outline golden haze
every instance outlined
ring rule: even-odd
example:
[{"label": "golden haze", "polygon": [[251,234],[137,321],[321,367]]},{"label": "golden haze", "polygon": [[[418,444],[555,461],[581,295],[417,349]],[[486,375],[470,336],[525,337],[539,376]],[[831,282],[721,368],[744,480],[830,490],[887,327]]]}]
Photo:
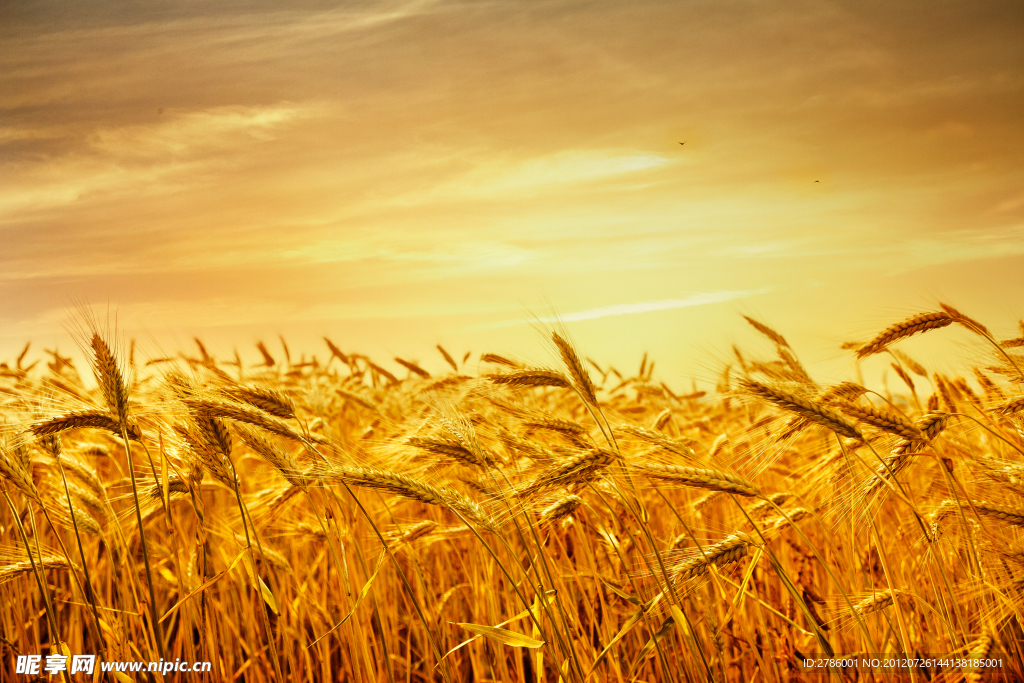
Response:
[{"label": "golden haze", "polygon": [[745,330],[739,313],[755,314],[784,329],[812,365],[839,377],[835,346],[946,299],[989,319],[1012,321],[1019,312],[1022,289],[1022,14],[1018,3],[735,3],[538,3],[388,2],[200,5],[196,3],[82,6],[38,2],[4,6],[0,68],[0,218],[5,239],[0,258],[0,348],[8,358],[30,339],[40,348],[71,347],[61,327],[77,300],[116,310],[121,325],[155,357],[199,338],[225,355],[235,347],[255,362],[254,341],[286,334],[293,348],[322,355],[321,335],[383,359],[402,354],[429,364],[435,342],[479,352],[536,347],[531,317],[582,316],[571,328],[592,355],[636,367],[645,350],[656,356],[673,384],[701,372],[711,354]]}]

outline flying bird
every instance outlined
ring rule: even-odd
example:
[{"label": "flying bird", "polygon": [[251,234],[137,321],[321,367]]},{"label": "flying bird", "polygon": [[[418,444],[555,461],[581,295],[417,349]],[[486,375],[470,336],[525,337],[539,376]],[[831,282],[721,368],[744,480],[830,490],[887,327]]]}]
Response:
[{"label": "flying bird", "polygon": [[818,180],[813,181],[816,183],[817,183],[821,182]]},{"label": "flying bird", "polygon": [[683,142],[678,143],[681,145],[685,145],[686,144],[685,141]]}]

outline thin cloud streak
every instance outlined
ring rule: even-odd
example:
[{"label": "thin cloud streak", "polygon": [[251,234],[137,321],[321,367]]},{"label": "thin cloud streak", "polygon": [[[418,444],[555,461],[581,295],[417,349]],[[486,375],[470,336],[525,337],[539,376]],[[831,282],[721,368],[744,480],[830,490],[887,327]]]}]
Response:
[{"label": "thin cloud streak", "polygon": [[[606,306],[560,315],[536,318],[537,322],[548,323],[578,322],[616,316],[630,315],[692,307],[724,302],[770,292],[774,287],[762,287],[756,289],[729,291],[705,292],[682,298],[639,302]],[[510,326],[521,324],[521,320],[503,321],[473,328],[474,329],[485,329]]]},{"label": "thin cloud streak", "polygon": [[613,305],[568,314],[564,316],[549,318],[542,318],[541,322],[573,322],[614,316],[635,314],[690,307],[723,302],[769,292],[772,287],[763,287],[758,289],[734,291],[725,291],[701,293],[680,299],[673,299]]}]

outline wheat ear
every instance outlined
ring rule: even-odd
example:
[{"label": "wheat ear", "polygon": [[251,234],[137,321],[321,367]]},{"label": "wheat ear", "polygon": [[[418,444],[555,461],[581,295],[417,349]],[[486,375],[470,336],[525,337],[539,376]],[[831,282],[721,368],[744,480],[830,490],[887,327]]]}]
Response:
[{"label": "wheat ear", "polygon": [[[103,411],[91,409],[86,409],[66,412],[49,418],[32,423],[29,429],[35,436],[43,436],[57,434],[67,430],[81,428],[96,428],[106,430],[121,437],[121,428],[119,422]],[[129,438],[135,441],[141,441],[141,433],[136,425],[129,425],[127,431]]]},{"label": "wheat ear", "polygon": [[423,503],[445,507],[476,523],[484,529],[494,530],[493,522],[480,505],[455,490],[448,488],[439,489],[404,474],[391,471],[370,468],[343,466],[330,466],[319,464],[317,472],[325,482],[336,482],[358,487],[364,487],[384,491]]},{"label": "wheat ear", "polygon": [[567,388],[571,385],[565,375],[557,371],[542,369],[529,369],[505,373],[488,375],[487,378],[494,383],[531,387],[540,386],[549,386],[563,388]]},{"label": "wheat ear", "polygon": [[945,327],[956,321],[948,312],[932,312],[920,314],[886,328],[873,339],[857,349],[857,357],[862,358],[883,351],[891,344],[916,334],[929,330]]},{"label": "wheat ear", "polygon": [[749,553],[750,548],[754,543],[750,536],[742,532],[737,532],[696,554],[680,563],[676,564],[672,569],[673,576],[678,581],[684,581],[704,575],[711,566],[724,567],[741,559]]},{"label": "wheat ear", "polygon": [[812,401],[775,387],[771,387],[752,380],[741,380],[740,385],[748,392],[810,421],[826,427],[843,436],[860,441],[865,441],[865,437],[856,425],[848,422],[837,413]]},{"label": "wheat ear", "polygon": [[291,419],[295,417],[295,406],[292,400],[282,392],[264,387],[248,386],[239,386],[226,389],[223,393],[230,398],[257,408],[271,415],[285,419]]},{"label": "wheat ear", "polygon": [[836,403],[840,410],[859,421],[869,424],[877,428],[911,441],[923,438],[923,434],[913,422],[899,414],[887,411],[883,411],[873,407],[867,407],[843,401]]},{"label": "wheat ear", "polygon": [[44,548],[42,553],[32,549],[31,560],[25,549],[20,546],[0,546],[0,584],[11,581],[33,570],[33,561],[38,569],[50,569],[80,571],[79,567],[73,563],[64,555]]},{"label": "wheat ear", "polygon": [[751,482],[736,475],[717,470],[654,464],[636,464],[632,466],[633,471],[652,479],[715,491],[720,491],[745,496],[756,496],[760,494],[760,490]]},{"label": "wheat ear", "polygon": [[573,380],[576,388],[587,402],[594,406],[598,405],[595,386],[592,381],[588,372],[573,347],[561,336],[556,332],[552,332],[552,339],[559,351],[563,361]]}]

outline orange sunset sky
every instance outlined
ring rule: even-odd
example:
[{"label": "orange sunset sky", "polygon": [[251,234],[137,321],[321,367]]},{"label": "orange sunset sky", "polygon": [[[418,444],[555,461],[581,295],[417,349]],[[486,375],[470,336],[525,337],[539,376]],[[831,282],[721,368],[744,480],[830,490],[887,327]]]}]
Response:
[{"label": "orange sunset sky", "polygon": [[[1017,1],[675,2],[87,2],[3,2],[0,23],[0,359],[11,360],[30,339],[34,350],[75,347],[65,325],[81,301],[97,307],[152,356],[185,348],[196,335],[221,356],[236,348],[255,362],[257,340],[325,358],[324,334],[346,351],[364,351],[389,368],[396,354],[442,370],[434,345],[541,360],[551,357],[535,323],[559,315],[586,355],[633,369],[648,350],[670,386],[712,378],[732,342],[755,349],[760,342],[740,314],[752,315],[780,329],[811,367],[828,374],[850,369],[838,346],[945,300],[1010,337],[1024,313],[1024,5]],[[937,364],[961,339],[951,332],[921,353]]]}]

